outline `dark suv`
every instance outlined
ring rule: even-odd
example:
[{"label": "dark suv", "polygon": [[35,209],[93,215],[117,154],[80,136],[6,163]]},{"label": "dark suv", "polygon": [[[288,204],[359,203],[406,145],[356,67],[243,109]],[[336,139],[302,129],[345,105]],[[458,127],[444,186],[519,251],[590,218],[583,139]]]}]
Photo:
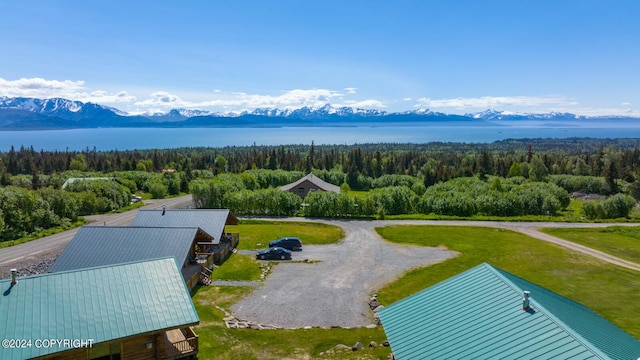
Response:
[{"label": "dark suv", "polygon": [[269,243],[269,247],[281,247],[289,250],[296,251],[301,251],[302,249],[302,244],[299,238],[295,237],[284,237],[277,240],[270,241]]}]

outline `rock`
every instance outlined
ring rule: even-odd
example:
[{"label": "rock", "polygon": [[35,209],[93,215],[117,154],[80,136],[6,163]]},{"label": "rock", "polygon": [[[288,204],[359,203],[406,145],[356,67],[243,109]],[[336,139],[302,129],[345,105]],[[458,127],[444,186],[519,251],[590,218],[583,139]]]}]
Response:
[{"label": "rock", "polygon": [[336,349],[341,350],[347,350],[347,349],[351,350],[352,348],[344,344],[339,344],[335,346]]},{"label": "rock", "polygon": [[374,309],[380,305],[377,298],[377,294],[374,294],[370,299],[368,303],[371,309]]},{"label": "rock", "polygon": [[387,347],[391,346],[390,345],[388,341],[386,340],[382,342],[381,345]]},{"label": "rock", "polygon": [[375,348],[377,347],[377,343],[375,341],[371,341],[368,346],[370,348]]},{"label": "rock", "polygon": [[374,324],[368,324],[370,325],[366,325],[365,328],[370,329],[374,329],[378,327],[378,325]]},{"label": "rock", "polygon": [[382,305],[380,305],[374,308],[373,309],[374,312],[376,313],[383,309],[385,307]]},{"label": "rock", "polygon": [[360,342],[356,342],[352,348],[351,347],[352,351],[356,351],[363,348],[365,346]]}]

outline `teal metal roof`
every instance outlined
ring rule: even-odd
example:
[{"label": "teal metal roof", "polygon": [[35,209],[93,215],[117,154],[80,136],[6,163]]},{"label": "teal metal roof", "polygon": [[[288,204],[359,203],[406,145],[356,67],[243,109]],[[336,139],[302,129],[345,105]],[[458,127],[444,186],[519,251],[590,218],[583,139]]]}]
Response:
[{"label": "teal metal roof", "polygon": [[181,264],[186,261],[199,229],[195,227],[180,228],[176,227],[162,228],[137,227],[87,226],[82,226],[71,241],[59,256],[48,271],[55,272],[100,266],[167,257],[174,257]]},{"label": "teal metal roof", "polygon": [[166,209],[163,216],[163,210],[139,210],[131,225],[133,226],[152,227],[199,227],[214,238],[213,243],[218,245],[226,224],[233,225],[239,224],[237,219],[228,209],[182,209],[174,210]]},{"label": "teal metal roof", "polygon": [[[378,313],[396,359],[462,359],[466,358],[483,359],[505,358],[510,359],[545,358],[574,359],[640,359],[640,342],[622,330],[584,306],[516,276],[486,264],[482,264],[384,308]],[[531,291],[529,312],[522,309],[523,291]]]},{"label": "teal metal roof", "polygon": [[[10,286],[10,280],[0,280],[0,288],[3,293],[0,298],[0,339],[30,339],[35,343],[35,339],[93,339],[93,344],[151,332],[197,324],[199,319],[181,274],[173,257],[155,260],[73,271],[46,274],[20,278],[16,285]],[[18,349],[0,347],[0,359],[7,360],[32,358],[62,351],[68,348],[30,346]]]}]

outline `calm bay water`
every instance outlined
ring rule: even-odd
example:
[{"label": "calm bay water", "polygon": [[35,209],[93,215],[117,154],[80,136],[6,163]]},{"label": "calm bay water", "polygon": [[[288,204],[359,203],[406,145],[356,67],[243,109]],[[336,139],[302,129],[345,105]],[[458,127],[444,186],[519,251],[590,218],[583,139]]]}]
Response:
[{"label": "calm bay water", "polygon": [[21,146],[32,147],[36,150],[83,150],[87,148],[101,150],[123,150],[159,148],[244,146],[253,145],[308,144],[344,144],[348,145],[367,143],[422,143],[438,141],[449,142],[484,143],[511,138],[558,138],[581,137],[604,138],[640,138],[640,127],[609,127],[605,126],[589,127],[528,127],[482,126],[478,127],[460,126],[397,126],[393,127],[327,127],[305,128],[301,127],[283,128],[199,128],[177,129],[143,128],[113,128],[35,131],[0,131],[0,151],[8,151],[12,145],[17,149]]}]

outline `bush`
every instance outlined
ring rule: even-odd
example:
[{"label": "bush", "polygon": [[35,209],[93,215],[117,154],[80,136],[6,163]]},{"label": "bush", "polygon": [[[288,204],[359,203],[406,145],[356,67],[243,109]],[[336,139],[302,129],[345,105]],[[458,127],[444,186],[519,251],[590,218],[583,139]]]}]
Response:
[{"label": "bush", "polygon": [[607,219],[624,218],[628,217],[631,210],[632,210],[636,203],[634,198],[628,195],[621,194],[617,194],[604,200],[598,201],[588,201],[583,204],[583,212],[586,217],[591,220],[598,219]]},{"label": "bush", "polygon": [[579,192],[591,194],[596,194],[607,195],[611,193],[611,189],[603,177],[567,175],[549,175],[548,181],[564,189],[568,192]]}]

